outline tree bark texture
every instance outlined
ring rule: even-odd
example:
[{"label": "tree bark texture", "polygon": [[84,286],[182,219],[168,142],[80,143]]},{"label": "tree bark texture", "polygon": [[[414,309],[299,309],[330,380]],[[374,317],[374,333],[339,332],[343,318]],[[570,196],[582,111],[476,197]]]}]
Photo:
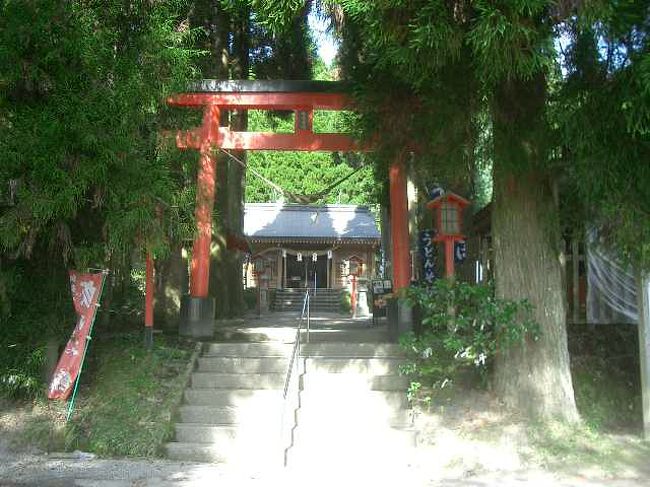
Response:
[{"label": "tree bark texture", "polygon": [[[217,183],[214,220],[215,230],[211,255],[210,291],[216,298],[216,318],[227,318],[241,316],[245,310],[243,295],[242,270],[242,259],[239,251],[227,247],[228,236],[239,237],[243,236],[243,215],[245,171],[239,163],[224,154],[217,154]],[[216,20],[212,22],[213,28],[211,35],[215,37],[211,40],[212,62],[211,70],[217,79],[244,79],[248,77],[248,36],[249,14],[248,9],[244,7],[237,14],[227,15],[220,7],[215,7]],[[245,131],[247,127],[246,112],[232,112],[223,117],[224,123],[230,123],[232,130]],[[245,153],[241,151],[233,154],[238,160],[245,161]]]},{"label": "tree bark texture", "polygon": [[545,80],[541,76],[531,80],[506,82],[497,91],[493,107],[495,158],[494,173],[494,203],[492,218],[497,297],[514,300],[527,299],[534,306],[533,316],[540,328],[540,337],[537,341],[527,338],[524,342],[499,351],[496,362],[495,379],[496,392],[506,404],[533,417],[542,418],[556,418],[572,422],[579,420],[573,392],[566,332],[566,301],[561,272],[558,210],[553,197],[550,176],[543,166],[546,159],[543,120],[545,96]]}]

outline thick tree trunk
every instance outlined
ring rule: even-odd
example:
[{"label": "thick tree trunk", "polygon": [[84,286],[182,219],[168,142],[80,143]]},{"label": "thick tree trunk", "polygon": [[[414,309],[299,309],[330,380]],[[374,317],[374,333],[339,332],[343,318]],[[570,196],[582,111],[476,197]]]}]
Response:
[{"label": "thick tree trunk", "polygon": [[229,166],[231,162],[227,156],[220,154],[217,158],[217,174],[216,189],[215,212],[213,216],[215,232],[213,238],[210,263],[210,293],[216,297],[216,315],[217,319],[232,317],[235,313],[231,308],[232,296],[229,276],[232,272],[232,267],[229,263],[229,252],[226,247],[226,240],[229,224],[229,200],[231,196],[231,189],[229,183]]},{"label": "thick tree trunk", "polygon": [[559,244],[559,223],[557,207],[554,201],[549,178],[543,167],[546,157],[542,122],[545,97],[545,80],[540,77],[529,81],[516,81],[505,83],[497,93],[493,112],[495,153],[494,186],[494,202],[492,221],[496,276],[496,292],[498,297],[515,300],[528,299],[534,307],[534,318],[540,326],[541,337],[536,341],[529,339],[522,343],[500,351],[496,361],[495,386],[497,393],[505,403],[534,417],[545,418],[553,417],[569,421],[577,421],[578,415],[573,393],[565,323],[566,315],[565,295],[562,283]]},{"label": "thick tree trunk", "polygon": [[[211,292],[217,299],[216,306],[216,318],[227,318],[241,316],[245,310],[243,295],[242,270],[242,261],[239,251],[227,248],[227,236],[240,237],[243,233],[243,194],[244,170],[238,162],[221,153],[217,160],[217,191],[215,205],[215,225],[216,229],[211,260],[210,286]],[[248,35],[249,14],[245,7],[240,11],[227,17],[221,11],[220,22],[216,22],[215,39],[212,44],[215,64],[220,66],[215,72],[217,78],[246,79],[248,74]],[[247,127],[246,112],[234,112],[223,118],[229,122],[233,130],[244,131]],[[233,154],[240,160],[245,161],[245,152]],[[228,43],[229,33],[233,35]]]},{"label": "thick tree trunk", "polygon": [[[229,187],[229,195],[227,213],[228,219],[227,232],[235,238],[243,238],[243,225],[245,185],[246,170],[236,161],[230,158],[228,175]],[[233,23],[233,33],[232,78],[237,79],[247,79],[249,67],[249,23],[250,13],[248,8],[242,7],[239,17]],[[228,249],[226,254],[228,267],[227,284],[230,289],[231,296],[230,303],[232,316],[240,316],[245,312],[246,308],[244,300],[242,273],[243,259],[240,251]],[[234,111],[231,117],[231,128],[236,131],[246,131],[248,127],[248,115],[246,110]],[[246,162],[246,151],[240,151],[233,154],[241,161]]]}]

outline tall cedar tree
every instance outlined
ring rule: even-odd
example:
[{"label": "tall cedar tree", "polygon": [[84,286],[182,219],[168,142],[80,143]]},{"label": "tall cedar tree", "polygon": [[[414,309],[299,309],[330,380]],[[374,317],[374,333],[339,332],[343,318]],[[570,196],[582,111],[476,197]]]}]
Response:
[{"label": "tall cedar tree", "polygon": [[548,138],[545,114],[547,91],[546,77],[554,56],[550,27],[554,18],[550,3],[534,0],[475,2],[431,0],[384,2],[379,3],[343,0],[339,3],[344,14],[341,32],[350,47],[344,51],[347,74],[357,83],[371,131],[381,129],[384,154],[394,154],[404,148],[406,142],[418,145],[418,163],[457,167],[460,172],[468,167],[458,149],[458,144],[472,147],[477,137],[476,125],[469,123],[482,112],[489,111],[493,128],[494,197],[492,229],[495,247],[496,291],[499,297],[513,299],[527,298],[534,306],[534,316],[541,328],[541,339],[528,341],[501,353],[497,362],[495,383],[501,398],[510,405],[539,417],[558,417],[574,422],[578,417],[573,395],[565,326],[565,307],[560,259],[558,210],[553,195],[554,175],[548,168]]},{"label": "tall cedar tree", "polygon": [[175,91],[192,77],[192,51],[188,46],[193,32],[184,25],[182,11],[187,7],[182,0],[153,2],[91,1],[0,1],[0,349],[0,385],[31,388],[37,379],[44,341],[50,336],[61,341],[69,331],[71,305],[66,267],[112,267],[111,285],[121,276],[130,277],[131,258],[141,249],[164,246],[164,228],[155,213],[158,205],[171,206],[176,193],[165,155],[158,143],[158,123],[165,96]]}]

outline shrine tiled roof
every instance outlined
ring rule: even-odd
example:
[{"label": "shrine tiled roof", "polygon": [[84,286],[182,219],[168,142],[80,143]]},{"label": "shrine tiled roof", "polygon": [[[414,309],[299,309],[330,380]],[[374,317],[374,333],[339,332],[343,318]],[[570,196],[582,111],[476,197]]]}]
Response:
[{"label": "shrine tiled roof", "polygon": [[344,241],[361,243],[378,244],[380,239],[380,234],[374,216],[367,207],[354,205],[328,205],[318,206],[296,205],[287,205],[270,203],[254,204],[245,204],[244,227],[244,234],[250,241],[279,242],[283,241],[294,242],[302,241],[307,242],[329,242]]}]

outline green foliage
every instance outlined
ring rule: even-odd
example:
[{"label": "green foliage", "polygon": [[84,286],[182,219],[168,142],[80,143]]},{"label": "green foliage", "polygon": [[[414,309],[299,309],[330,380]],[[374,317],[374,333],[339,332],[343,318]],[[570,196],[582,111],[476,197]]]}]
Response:
[{"label": "green foliage", "polygon": [[339,311],[346,314],[351,312],[352,308],[351,307],[351,297],[350,293],[347,289],[343,289],[340,293],[339,298]]},{"label": "green foliage", "polygon": [[553,112],[558,144],[561,148],[557,158],[566,164],[568,175],[583,212],[592,223],[600,226],[606,241],[626,259],[636,264],[650,269],[650,193],[647,189],[650,185],[650,137],[650,46],[647,21],[648,2],[625,2],[615,10],[596,10],[588,13],[600,19],[589,23],[584,19],[576,19],[566,24],[563,34],[570,39],[564,58],[565,79],[553,100],[559,105]]},{"label": "green foliage", "polygon": [[569,424],[556,421],[534,424],[527,430],[528,442],[531,448],[531,460],[557,472],[572,473],[581,469],[595,471],[612,478],[623,476],[623,472],[643,466],[650,450],[647,442],[632,436],[610,435],[602,434],[583,424]]},{"label": "green foliage", "polygon": [[[336,153],[277,151],[256,151],[248,154],[247,163],[250,167],[292,194],[305,196],[318,195],[335,183],[350,174],[360,164],[364,163],[364,156],[352,154],[344,155]],[[368,165],[313,203],[335,203],[370,204],[375,201],[375,184],[372,169]],[[293,118],[284,118],[258,111],[251,111],[249,115],[249,131],[293,132]],[[276,202],[282,195],[248,170],[246,185],[246,202]],[[317,112],[314,118],[314,132],[336,132],[345,131],[349,124],[345,119],[345,112]]]},{"label": "green foliage", "polygon": [[121,2],[117,1],[21,2],[0,1],[0,311],[0,382],[5,394],[32,394],[42,386],[40,377],[44,343],[49,337],[63,342],[73,322],[66,268],[110,267],[127,271],[138,248],[163,249],[168,235],[179,234],[173,219],[184,210],[169,211],[159,219],[156,208],[175,208],[183,198],[177,194],[174,160],[159,139],[160,122],[166,115],[163,100],[195,74],[192,63],[198,52],[190,46],[198,34],[184,23],[187,0]]},{"label": "green foliage", "polygon": [[640,397],[634,394],[635,385],[626,377],[622,376],[619,370],[612,370],[611,364],[604,364],[594,359],[589,368],[584,367],[584,362],[573,375],[573,381],[577,407],[586,425],[596,431],[605,431],[615,429],[628,428],[636,425],[641,415]]},{"label": "green foliage", "polygon": [[74,324],[72,304],[69,297],[69,281],[64,271],[54,271],[44,268],[39,268],[24,262],[0,273],[0,281],[4,282],[6,297],[8,304],[0,315],[0,396],[9,397],[32,397],[44,390],[43,375],[46,342],[49,337],[61,336],[70,331]]},{"label": "green foliage", "polygon": [[484,80],[491,83],[499,83],[512,78],[529,79],[538,73],[546,70],[552,63],[554,54],[551,44],[551,38],[548,26],[542,20],[549,7],[548,0],[508,0],[504,1],[475,1],[474,21],[467,34],[467,38],[478,63],[479,76]]},{"label": "green foliage", "polygon": [[67,447],[96,453],[103,456],[133,456],[150,457],[159,455],[161,446],[173,433],[172,415],[185,385],[184,373],[191,350],[190,346],[157,336],[152,352],[143,348],[141,335],[137,333],[97,344],[93,350],[93,359],[84,381],[87,385],[81,388],[79,395],[80,401],[68,427],[72,430]]},{"label": "green foliage", "polygon": [[595,327],[573,324],[567,329],[571,359],[571,368],[577,407],[586,426],[597,432],[621,432],[638,431],[642,424],[642,403],[640,385],[639,348],[636,328],[618,325],[603,325]]},{"label": "green foliage", "polygon": [[222,4],[234,3],[248,4],[248,13],[252,12],[249,18],[248,42],[251,47],[249,51],[249,57],[252,77],[256,79],[311,79],[313,61],[316,57],[316,47],[308,27],[308,14],[310,7],[310,2],[295,0],[253,0],[235,2],[222,0]]},{"label": "green foliage", "polygon": [[[367,133],[381,133],[379,156],[384,166],[394,158],[394,152],[416,141],[419,148],[416,170],[430,180],[454,180],[445,173],[455,174],[456,181],[471,178],[487,160],[513,172],[527,166],[524,161],[533,161],[539,170],[552,172],[555,179],[562,181],[564,213],[578,217],[564,220],[575,228],[584,228],[585,219],[603,227],[610,243],[634,264],[650,265],[650,227],[649,173],[650,89],[650,45],[647,18],[649,1],[554,3],[543,0],[445,2],[438,0],[375,2],[340,0],[346,20],[341,30],[344,43],[341,55],[344,74],[355,83],[355,94],[363,114],[363,126]],[[482,135],[492,126],[510,129],[499,139],[510,143],[493,146]],[[544,101],[547,88],[552,91],[551,104]],[[492,150],[500,150],[498,159],[492,155]],[[475,150],[483,145],[489,151]],[[529,83],[531,89],[519,91]]]},{"label": "green foliage", "polygon": [[152,457],[160,455],[160,446],[173,435],[172,418],[188,377],[186,373],[193,344],[157,335],[152,351],[143,349],[141,333],[132,333],[126,335],[96,338],[88,357],[71,422],[65,423],[67,408],[66,402],[47,401],[42,394],[27,404],[16,402],[8,404],[32,410],[22,416],[16,431],[3,432],[12,446],[20,448],[38,447],[45,451],[83,450],[103,456],[123,456]]},{"label": "green foliage", "polygon": [[128,252],[136,237],[146,235],[153,240],[160,234],[154,212],[158,200],[167,201],[171,192],[169,169],[157,156],[157,119],[165,96],[178,87],[193,73],[190,61],[194,53],[187,45],[194,33],[180,28],[179,9],[184,2],[149,2],[95,2],[39,3],[3,2],[0,29],[2,33],[0,56],[0,134],[0,188],[14,187],[12,201],[0,211],[0,249],[29,257],[38,239],[48,241],[67,260],[74,260],[76,248],[94,249],[91,259],[98,266],[108,253]]},{"label": "green foliage", "polygon": [[400,337],[400,342],[409,355],[410,361],[402,368],[403,372],[413,377],[416,388],[444,388],[465,371],[475,370],[484,381],[492,361],[498,352],[525,339],[535,340],[538,335],[538,327],[531,317],[531,305],[525,301],[515,302],[495,298],[491,286],[479,286],[439,279],[430,287],[413,287],[408,289],[406,298],[411,304],[419,306],[422,318],[422,329],[419,334],[410,333]]}]

